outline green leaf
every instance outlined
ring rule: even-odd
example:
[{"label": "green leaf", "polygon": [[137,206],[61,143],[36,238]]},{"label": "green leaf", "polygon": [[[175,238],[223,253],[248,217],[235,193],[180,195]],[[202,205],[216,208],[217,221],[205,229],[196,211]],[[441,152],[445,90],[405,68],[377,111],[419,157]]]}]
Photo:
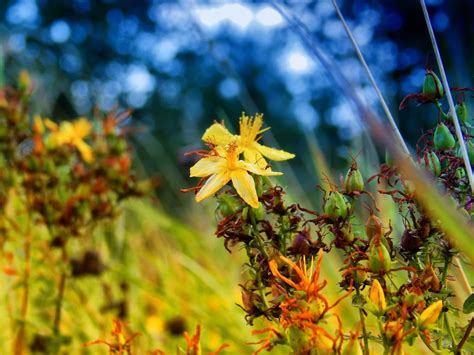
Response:
[{"label": "green leaf", "polygon": [[468,314],[474,312],[474,293],[467,297],[468,298],[464,301],[463,308],[463,313]]}]

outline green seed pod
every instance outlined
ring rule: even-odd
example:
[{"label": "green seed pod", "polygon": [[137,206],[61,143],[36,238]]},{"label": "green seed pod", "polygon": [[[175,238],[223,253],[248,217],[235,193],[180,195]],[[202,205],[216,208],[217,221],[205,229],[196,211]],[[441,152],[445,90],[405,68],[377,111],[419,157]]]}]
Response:
[{"label": "green seed pod", "polygon": [[441,174],[441,165],[438,156],[433,152],[428,152],[425,157],[423,162],[425,167],[429,169],[430,171],[434,173],[435,176],[439,177]]},{"label": "green seed pod", "polygon": [[364,181],[361,172],[357,169],[353,169],[351,168],[346,175],[345,180],[345,188],[347,193],[359,192],[363,191],[364,187]]},{"label": "green seed pod", "polygon": [[446,149],[452,149],[455,145],[455,139],[454,137],[447,126],[441,123],[437,127],[434,134],[434,144],[435,148],[439,150]]},{"label": "green seed pod", "polygon": [[344,195],[336,191],[329,192],[329,196],[324,207],[324,211],[328,216],[331,219],[335,221],[339,218],[343,219],[347,217],[350,209],[350,204],[344,196]]},{"label": "green seed pod", "polygon": [[263,220],[265,217],[265,210],[262,204],[263,203],[259,203],[259,207],[257,208],[252,208],[252,211],[254,215],[256,220],[259,221]]},{"label": "green seed pod", "polygon": [[470,141],[468,141],[466,145],[466,147],[468,154],[469,160],[472,166],[473,164],[474,166],[474,142]]},{"label": "green seed pod", "polygon": [[367,274],[365,271],[361,270],[355,270],[353,273],[353,277],[355,284],[355,286],[359,286],[363,284],[363,283],[367,278]]},{"label": "green seed pod", "polygon": [[439,99],[443,97],[444,95],[444,89],[440,80],[436,74],[431,70],[428,69],[426,72],[423,85],[423,94],[427,95],[433,98],[434,99]]},{"label": "green seed pod", "polygon": [[377,244],[373,242],[369,250],[369,269],[374,273],[384,273],[388,272],[391,268],[391,259],[388,250],[383,243]]},{"label": "green seed pod", "polygon": [[456,109],[456,113],[461,123],[461,124],[465,125],[468,120],[468,110],[466,105],[465,102],[460,102],[462,103],[458,103],[455,108]]},{"label": "green seed pod", "polygon": [[226,217],[235,213],[240,209],[242,205],[239,201],[239,200],[234,197],[227,194],[222,194],[217,198],[218,206],[218,212],[224,217]]},{"label": "green seed pod", "polygon": [[365,227],[366,232],[367,236],[370,240],[376,236],[381,236],[382,234],[382,222],[379,217],[373,214],[371,214],[367,220]]},{"label": "green seed pod", "polygon": [[455,172],[455,175],[457,179],[461,180],[465,178],[466,176],[466,172],[464,168],[460,167],[458,167]]},{"label": "green seed pod", "polygon": [[355,237],[353,232],[351,228],[352,227],[347,226],[343,226],[345,227],[341,228],[341,231],[344,237],[347,242],[353,242]]}]

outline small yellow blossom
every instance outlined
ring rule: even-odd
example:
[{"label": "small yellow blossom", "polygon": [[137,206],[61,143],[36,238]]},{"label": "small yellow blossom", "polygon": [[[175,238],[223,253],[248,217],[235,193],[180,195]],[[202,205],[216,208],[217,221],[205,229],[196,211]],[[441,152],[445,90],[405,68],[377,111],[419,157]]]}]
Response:
[{"label": "small yellow blossom", "polygon": [[369,298],[372,303],[375,307],[377,312],[379,315],[383,314],[387,306],[386,303],[385,296],[382,288],[378,280],[376,278],[373,282],[372,286],[369,293]]},{"label": "small yellow blossom", "polygon": [[19,74],[18,82],[21,89],[26,90],[30,89],[32,85],[32,82],[29,74],[28,71],[24,70],[21,70]]},{"label": "small yellow blossom", "polygon": [[441,300],[438,300],[423,311],[418,320],[418,324],[421,328],[425,328],[432,324],[436,322],[440,314],[443,307],[443,304]]},{"label": "small yellow blossom", "polygon": [[81,118],[73,122],[62,122],[60,126],[59,126],[54,122],[48,119],[44,120],[44,125],[52,132],[49,139],[52,145],[57,146],[67,144],[75,146],[79,151],[85,162],[90,162],[94,159],[91,147],[84,142],[84,138],[88,136],[92,131],[92,125],[86,118]]},{"label": "small yellow blossom", "polygon": [[234,187],[237,192],[247,204],[255,208],[259,208],[259,203],[254,180],[248,172],[264,176],[272,176],[281,175],[281,172],[275,172],[270,169],[264,169],[254,164],[239,160],[239,153],[235,144],[230,144],[224,149],[220,149],[216,151],[217,155],[210,155],[199,160],[190,170],[190,177],[209,177],[205,183],[200,189],[195,198],[197,203],[213,195],[220,189],[230,181],[232,181]]},{"label": "small yellow blossom", "polygon": [[44,125],[40,115],[35,115],[33,118],[33,123],[32,128],[35,134],[41,135],[44,131]]},{"label": "small yellow blossom", "polygon": [[256,114],[254,118],[242,114],[240,121],[240,135],[234,135],[227,130],[222,123],[216,123],[207,129],[202,138],[203,141],[216,145],[227,145],[234,141],[236,142],[239,148],[240,152],[243,152],[245,161],[255,164],[264,169],[267,165],[264,157],[277,161],[292,159],[295,155],[282,150],[279,150],[259,144],[258,140],[262,137],[259,135],[268,129],[261,129],[263,124],[263,114]]}]

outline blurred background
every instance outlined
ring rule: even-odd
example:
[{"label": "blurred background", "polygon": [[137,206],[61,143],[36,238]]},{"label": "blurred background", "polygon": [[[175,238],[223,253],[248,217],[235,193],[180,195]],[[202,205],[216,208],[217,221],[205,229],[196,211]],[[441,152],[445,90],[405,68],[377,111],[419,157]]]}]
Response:
[{"label": "blurred background", "polygon": [[[295,24],[287,22],[269,1],[155,1],[73,0],[69,1],[41,0],[7,0],[0,3],[0,48],[5,82],[12,82],[21,68],[28,68],[38,89],[35,96],[37,109],[45,115],[63,119],[90,114],[94,108],[107,111],[116,106],[134,109],[131,126],[144,128],[144,132],[130,135],[144,172],[160,176],[162,183],[158,193],[165,207],[178,210],[192,198],[182,195],[178,189],[191,183],[186,177],[190,162],[182,156],[185,151],[201,147],[200,135],[214,120],[224,120],[227,126],[236,128],[241,112],[263,112],[267,125],[271,126],[275,144],[298,155],[290,164],[294,174],[289,176],[302,188],[293,192],[311,198],[317,193],[314,169],[308,156],[307,137],[316,138],[330,165],[338,170],[347,166],[351,156],[360,155],[365,141],[357,118],[340,91],[329,78],[325,70],[310,54],[295,30]],[[413,147],[421,130],[433,125],[424,109],[411,105],[401,113],[397,105],[406,94],[420,91],[425,68],[436,68],[420,7],[416,1],[346,1],[339,3],[393,112],[397,116],[403,135]],[[286,2],[287,10],[307,26],[316,42],[347,76],[364,98],[378,110],[373,92],[329,0]],[[470,86],[473,74],[474,28],[469,22],[474,10],[473,1],[456,1],[428,0],[427,2],[452,86]]]},{"label": "blurred background", "polygon": [[[368,177],[384,153],[367,135],[347,99],[305,45],[296,29],[306,26],[316,44],[341,69],[359,93],[378,113],[382,111],[329,0],[276,2],[299,21],[288,22],[270,1],[22,0],[2,0],[0,4],[0,83],[13,83],[23,67],[29,71],[35,84],[33,111],[57,119],[70,119],[82,115],[91,115],[94,110],[133,109],[133,115],[124,125],[139,129],[128,137],[134,148],[137,168],[144,177],[159,176],[160,184],[156,191],[158,209],[151,209],[148,204],[131,204],[121,229],[133,237],[118,253],[122,259],[108,264],[132,285],[129,294],[132,319],[147,315],[140,332],[157,335],[163,328],[193,331],[196,322],[185,318],[194,316],[208,331],[211,347],[216,348],[223,342],[236,342],[240,353],[249,351],[244,342],[251,339],[249,327],[245,328],[246,339],[239,339],[244,320],[238,308],[241,255],[224,252],[221,240],[212,239],[214,200],[196,206],[192,194],[182,194],[179,189],[193,185],[197,182],[188,178],[188,170],[193,161],[183,155],[187,151],[203,148],[200,136],[214,120],[223,120],[230,129],[238,132],[238,120],[243,110],[248,114],[263,113],[272,134],[266,133],[264,142],[297,154],[291,162],[273,166],[286,174],[278,183],[289,187],[290,198],[314,209],[321,209],[318,170],[314,155],[320,148],[335,178],[346,171],[353,157],[357,157]],[[401,112],[397,107],[406,94],[421,91],[425,68],[437,69],[419,3],[415,1],[385,1],[339,0],[339,4],[398,123],[402,134],[413,150],[420,134],[434,125],[436,114],[433,107],[418,107],[412,102]],[[451,85],[455,87],[472,86],[474,71],[474,28],[472,21],[474,1],[426,0]],[[127,244],[144,252],[122,256]],[[225,320],[216,321],[219,311],[227,315]],[[101,322],[97,328],[107,332],[107,325]],[[89,333],[83,340],[92,340]]]}]

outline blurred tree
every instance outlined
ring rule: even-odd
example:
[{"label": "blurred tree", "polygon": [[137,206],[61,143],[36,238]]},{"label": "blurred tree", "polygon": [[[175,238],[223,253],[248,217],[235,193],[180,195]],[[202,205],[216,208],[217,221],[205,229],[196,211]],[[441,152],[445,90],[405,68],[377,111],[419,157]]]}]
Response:
[{"label": "blurred tree", "polygon": [[[351,141],[362,133],[354,113],[318,63],[307,53],[300,39],[270,3],[250,2],[73,0],[67,2],[55,0],[12,0],[0,3],[0,41],[3,54],[6,80],[11,82],[21,67],[31,71],[36,83],[37,110],[63,120],[95,109],[108,110],[117,105],[134,109],[132,126],[144,126],[146,131],[131,136],[145,171],[162,176],[160,196],[168,207],[179,209],[182,199],[178,188],[188,185],[185,166],[193,163],[181,156],[184,151],[199,146],[200,133],[214,120],[225,119],[227,125],[235,127],[241,112],[263,112],[274,136],[282,147],[297,154],[297,159],[291,162],[305,195],[312,198],[316,182],[302,131],[316,136],[331,164],[338,169],[348,165],[349,153],[355,156],[360,148],[351,147]],[[420,90],[426,66],[435,67],[419,4],[415,2],[353,0],[340,2],[343,10],[392,109],[400,118],[401,131],[413,147],[419,131],[433,124],[422,119],[431,108],[416,109],[412,106],[398,114],[398,103],[405,94]],[[468,22],[474,6],[473,2],[429,0],[429,6],[453,86],[469,86],[474,68],[470,59],[474,51],[472,27]],[[286,5],[311,31],[318,44],[332,57],[370,103],[376,104],[375,95],[369,85],[329,1],[305,2],[290,2]]]}]

